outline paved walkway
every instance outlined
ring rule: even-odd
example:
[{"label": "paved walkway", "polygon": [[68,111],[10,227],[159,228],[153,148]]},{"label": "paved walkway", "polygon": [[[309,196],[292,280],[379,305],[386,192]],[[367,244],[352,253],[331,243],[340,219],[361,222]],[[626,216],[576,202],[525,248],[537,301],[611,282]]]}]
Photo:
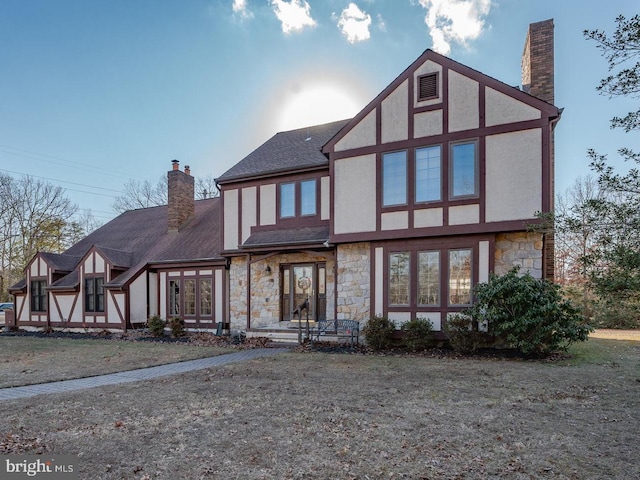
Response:
[{"label": "paved walkway", "polygon": [[291,350],[287,348],[263,348],[242,350],[238,352],[211,357],[157,366],[92,377],[25,386],[4,388],[0,389],[0,401],[32,397],[37,395],[67,392],[108,385],[113,385],[152,379],[165,376],[215,367],[265,357],[273,356]]}]

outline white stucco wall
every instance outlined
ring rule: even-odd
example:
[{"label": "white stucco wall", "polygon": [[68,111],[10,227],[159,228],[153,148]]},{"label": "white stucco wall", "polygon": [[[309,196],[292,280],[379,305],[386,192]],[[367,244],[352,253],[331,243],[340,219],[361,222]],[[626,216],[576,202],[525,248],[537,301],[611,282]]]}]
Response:
[{"label": "white stucco wall", "polygon": [[165,320],[167,317],[167,276],[166,272],[161,272],[159,275],[159,311],[158,315]]},{"label": "white stucco wall", "polygon": [[417,138],[443,134],[443,114],[442,110],[434,110],[431,111],[414,114],[414,137]]},{"label": "white stucco wall", "polygon": [[159,315],[159,309],[158,305],[159,297],[159,293],[158,274],[154,272],[150,272],[148,275],[149,289],[149,316]]},{"label": "white stucco wall", "polygon": [[409,225],[408,224],[408,212],[404,211],[395,212],[385,213],[381,214],[381,230],[388,230],[407,229]]},{"label": "white stucco wall", "polygon": [[526,219],[534,218],[534,212],[542,210],[542,132],[540,128],[496,135],[486,137],[486,222]]},{"label": "white stucco wall", "polygon": [[408,80],[406,80],[386,97],[381,103],[381,139],[382,143],[406,140],[408,136]]},{"label": "white stucco wall", "polygon": [[334,209],[334,234],[375,231],[376,227],[376,158],[374,154],[338,160],[334,163],[335,180]]},{"label": "white stucco wall", "polygon": [[448,95],[449,119],[449,132],[461,131],[478,128],[479,124],[479,86],[478,82],[460,74],[452,70],[449,70]]},{"label": "white stucco wall", "polygon": [[272,225],[276,223],[276,184],[260,185],[260,225]]},{"label": "white stucco wall", "polygon": [[438,227],[443,225],[443,208],[439,207],[435,208],[430,208],[418,210],[414,210],[414,228]]},{"label": "white stucco wall", "polygon": [[[147,319],[147,279],[145,274],[143,273],[130,284],[130,321],[133,323],[144,323]],[[109,311],[109,316],[112,317],[116,312]],[[150,291],[155,289],[155,285],[151,285]],[[124,310],[120,311],[124,314]]]},{"label": "white stucco wall", "polygon": [[339,141],[335,144],[335,151],[342,151],[362,147],[375,145],[376,141],[376,109],[374,109],[368,114],[357,124]]},{"label": "white stucco wall", "polygon": [[224,198],[224,249],[236,249],[239,243],[238,240],[239,209],[238,198],[238,190],[226,190],[223,192]]},{"label": "white stucco wall", "polygon": [[506,95],[491,88],[487,87],[485,90],[485,122],[486,126],[490,126],[537,119],[541,118],[541,111],[520,101]]},{"label": "white stucco wall", "polygon": [[479,223],[479,204],[473,204],[471,205],[467,205],[455,206],[449,207],[449,225],[457,225],[472,224]]},{"label": "white stucco wall", "polygon": [[321,191],[321,195],[320,212],[322,220],[326,220],[330,219],[330,176],[326,176],[321,178],[320,185]]},{"label": "white stucco wall", "polygon": [[256,226],[257,216],[257,188],[255,187],[242,188],[242,242],[245,242],[251,233],[251,227]]}]

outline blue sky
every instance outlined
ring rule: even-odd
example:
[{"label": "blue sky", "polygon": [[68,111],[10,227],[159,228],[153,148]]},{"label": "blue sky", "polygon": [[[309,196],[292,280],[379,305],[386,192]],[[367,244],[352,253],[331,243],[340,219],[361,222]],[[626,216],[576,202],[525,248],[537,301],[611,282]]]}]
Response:
[{"label": "blue sky", "polygon": [[116,215],[110,207],[128,179],[156,181],[169,170],[172,158],[190,166],[193,176],[218,176],[278,131],[352,117],[429,47],[510,85],[520,85],[520,60],[528,24],[549,18],[555,21],[556,105],[565,109],[556,132],[556,193],[561,193],[579,176],[589,174],[586,150],[591,147],[617,161],[617,147],[638,147],[638,134],[627,134],[609,129],[609,118],[632,110],[628,100],[612,100],[597,94],[595,88],[608,67],[593,43],[585,40],[581,31],[596,28],[613,32],[615,16],[638,14],[637,0],[598,1],[590,0],[354,0],[0,0],[0,170],[13,175],[26,174],[42,177],[67,189],[68,196],[82,209],[89,209],[103,222]]}]

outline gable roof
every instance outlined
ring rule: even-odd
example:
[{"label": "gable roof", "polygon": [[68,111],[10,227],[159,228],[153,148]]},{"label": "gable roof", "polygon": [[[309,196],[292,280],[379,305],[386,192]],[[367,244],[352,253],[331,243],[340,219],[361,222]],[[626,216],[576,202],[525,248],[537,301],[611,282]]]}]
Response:
[{"label": "gable roof", "polygon": [[230,182],[310,168],[329,166],[328,160],[322,152],[323,146],[343,128],[351,120],[347,119],[339,121],[277,133],[251,153],[216,179],[217,184]]},{"label": "gable roof", "polygon": [[498,91],[539,109],[542,113],[552,117],[559,116],[560,112],[558,108],[530,94],[487,75],[483,73],[440,54],[428,48],[353,118],[323,146],[322,151],[328,155],[339,141],[372,111],[380,105],[382,101],[387,97],[406,80],[413,75],[413,72],[429,60],[468,77],[482,82]]},{"label": "gable roof", "polygon": [[[219,254],[220,248],[219,222],[220,216],[220,198],[194,201],[194,216],[178,233],[168,233],[167,205],[127,211],[110,221],[75,244],[62,254],[42,252],[37,255],[45,259],[54,271],[68,274],[49,285],[54,289],[65,289],[78,287],[77,264],[94,248],[115,267],[127,270],[112,280],[107,286],[121,286],[139,273],[140,269],[151,263],[167,263],[179,261],[194,261],[198,260],[225,261]],[[23,279],[11,288],[16,291],[24,288],[27,281]]]}]

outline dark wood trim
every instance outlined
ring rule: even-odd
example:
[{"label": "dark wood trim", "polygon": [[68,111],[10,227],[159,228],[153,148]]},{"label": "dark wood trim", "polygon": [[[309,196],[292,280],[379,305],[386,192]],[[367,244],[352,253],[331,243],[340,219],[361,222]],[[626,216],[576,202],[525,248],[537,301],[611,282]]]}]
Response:
[{"label": "dark wood trim", "polygon": [[443,110],[443,122],[442,129],[443,135],[449,135],[449,73],[448,69],[442,64],[442,71],[443,75],[442,82],[442,103],[441,103]]},{"label": "dark wood trim", "polygon": [[540,223],[540,219],[535,218],[528,219],[480,224],[451,225],[440,227],[430,227],[408,230],[394,230],[371,232],[342,234],[332,235],[329,243],[336,244],[366,242],[383,241],[393,239],[409,239],[420,238],[429,239],[437,237],[456,235],[469,235],[526,231],[527,225]]},{"label": "dark wood trim", "polygon": [[510,133],[541,128],[543,129],[548,126],[548,119],[542,119],[530,120],[475,129],[459,131],[426,137],[422,137],[406,140],[374,145],[336,152],[332,156],[332,160],[339,160],[358,156],[369,155],[384,152],[390,152],[415,148],[423,147],[436,144],[444,144],[469,139],[506,133]]}]

